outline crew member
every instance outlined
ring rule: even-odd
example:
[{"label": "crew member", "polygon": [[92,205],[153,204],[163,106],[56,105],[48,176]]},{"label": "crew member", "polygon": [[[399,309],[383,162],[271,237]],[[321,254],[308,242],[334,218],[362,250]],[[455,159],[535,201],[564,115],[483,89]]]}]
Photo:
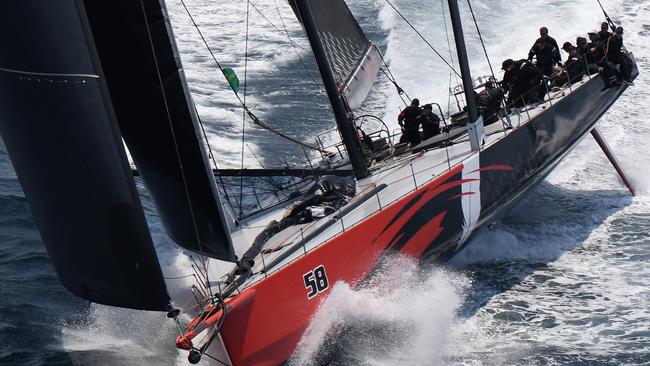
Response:
[{"label": "crew member", "polygon": [[419,100],[416,98],[412,100],[411,105],[402,110],[398,117],[398,122],[402,129],[402,135],[400,139],[400,143],[408,142],[413,146],[417,144],[421,141],[419,130],[419,123],[417,118],[421,112],[419,105]]},{"label": "crew member", "polygon": [[582,62],[585,62],[587,64],[596,64],[597,60],[586,38],[582,37],[577,37],[576,42],[576,46],[578,53],[578,57],[582,59]]},{"label": "crew member", "polygon": [[609,30],[609,25],[606,21],[601,24],[601,30],[597,33],[599,38],[599,42],[603,44],[605,44],[609,38],[612,34]]},{"label": "crew member", "polygon": [[586,65],[583,60],[579,59],[578,49],[569,42],[564,42],[562,49],[568,53],[568,57],[560,73],[556,78],[554,82],[554,86],[564,85],[569,79],[572,84],[582,79],[586,70]]},{"label": "crew member", "polygon": [[631,85],[631,69],[626,55],[622,52],[623,42],[623,35],[624,31],[622,27],[617,27],[615,31],[614,35],[610,36],[605,45],[605,53],[606,61],[614,65],[619,67],[619,82],[622,77],[622,81]]},{"label": "crew member", "polygon": [[526,104],[536,102],[542,99],[545,94],[543,90],[544,86],[542,82],[542,73],[540,69],[531,63],[524,59],[516,61],[509,59],[503,62],[502,68],[505,72],[501,84],[504,90],[508,92],[508,104],[517,107],[522,107]]},{"label": "crew member", "polygon": [[596,65],[601,64],[601,62],[604,58],[604,47],[600,40],[597,32],[588,32],[589,40],[589,44],[590,50],[594,56],[595,61]]},{"label": "crew member", "polygon": [[555,64],[560,65],[561,61],[558,44],[553,38],[548,35],[548,30],[545,26],[540,29],[540,37],[535,42],[528,55],[528,61],[531,62],[534,55],[537,59],[536,66],[541,70],[544,75],[549,76],[553,73],[553,67]]},{"label": "crew member", "polygon": [[440,134],[440,119],[432,110],[432,104],[424,104],[422,113],[417,117],[419,123],[422,127],[422,139],[426,140]]},{"label": "crew member", "polygon": [[478,94],[476,100],[479,112],[483,118],[484,124],[487,125],[498,121],[497,111],[500,109],[502,100],[504,96],[504,92],[503,88],[496,86],[494,81],[492,79],[485,83],[485,89]]}]

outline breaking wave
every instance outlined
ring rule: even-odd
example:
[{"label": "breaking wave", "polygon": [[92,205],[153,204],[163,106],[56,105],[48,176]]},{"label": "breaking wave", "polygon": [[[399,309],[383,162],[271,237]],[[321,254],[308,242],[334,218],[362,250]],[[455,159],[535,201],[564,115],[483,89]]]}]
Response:
[{"label": "breaking wave", "polygon": [[[360,288],[354,289],[344,282],[336,283],[316,314],[291,361],[292,365],[321,364],[337,364],[343,355],[353,356],[354,363],[369,365],[419,364],[438,364],[443,361],[449,344],[454,342],[453,335],[454,326],[458,321],[458,312],[465,298],[465,292],[471,283],[467,277],[452,270],[437,268],[424,271],[412,259],[402,257],[394,259],[389,265],[382,267],[373,279]],[[342,364],[351,361],[347,359]]]}]

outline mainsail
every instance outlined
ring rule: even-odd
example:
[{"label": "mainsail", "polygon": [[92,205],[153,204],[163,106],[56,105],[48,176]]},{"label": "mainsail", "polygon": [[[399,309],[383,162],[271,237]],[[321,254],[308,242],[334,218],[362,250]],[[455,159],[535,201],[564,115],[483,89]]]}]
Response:
[{"label": "mainsail", "polygon": [[210,257],[235,262],[235,255],[214,178],[200,134],[198,117],[190,97],[164,4],[158,0],[144,0],[92,1],[88,0],[84,3],[97,50],[120,128],[138,169],[153,198],[166,231],[173,240],[183,247]]},{"label": "mainsail", "polygon": [[0,12],[0,41],[5,51],[0,54],[0,130],[46,247],[61,281],[73,294],[97,303],[146,310],[168,310],[169,300],[163,278],[123,147],[108,91],[104,81],[84,14],[77,1],[20,0]]},{"label": "mainsail", "polygon": [[[343,0],[308,0],[307,2],[327,56],[327,61],[341,92],[345,97],[350,108],[354,109],[358,108],[367,96],[381,65],[381,57],[376,47],[371,44]],[[291,5],[297,15],[295,0],[290,0]]]}]

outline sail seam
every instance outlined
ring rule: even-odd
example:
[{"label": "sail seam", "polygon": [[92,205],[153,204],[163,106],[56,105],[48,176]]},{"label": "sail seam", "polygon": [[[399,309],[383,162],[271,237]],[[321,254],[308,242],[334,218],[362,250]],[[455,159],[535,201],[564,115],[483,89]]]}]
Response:
[{"label": "sail seam", "polygon": [[57,77],[71,77],[88,78],[92,78],[99,79],[99,75],[91,74],[64,73],[54,73],[36,72],[19,70],[7,68],[0,67],[0,71],[17,74],[28,75],[48,76]]}]

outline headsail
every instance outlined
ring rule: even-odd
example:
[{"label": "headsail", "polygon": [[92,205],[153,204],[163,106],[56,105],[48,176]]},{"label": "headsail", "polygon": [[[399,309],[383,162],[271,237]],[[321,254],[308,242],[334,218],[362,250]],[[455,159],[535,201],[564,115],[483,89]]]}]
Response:
[{"label": "headsail", "polygon": [[167,232],[172,239],[184,248],[221,260],[234,261],[235,255],[216,186],[199,131],[199,121],[193,106],[164,6],[161,0],[142,0],[88,1],[84,3],[120,128],[139,171],[152,196]]},{"label": "headsail", "polygon": [[[381,57],[376,47],[371,44],[343,0],[308,0],[309,7],[311,12],[328,59],[328,63],[341,92],[345,97],[348,104],[352,109],[358,108],[366,97],[375,80],[381,64]],[[295,0],[289,0],[292,7],[296,10]]]},{"label": "headsail", "polygon": [[169,300],[163,278],[123,147],[110,100],[101,72],[83,10],[75,0],[60,1],[22,0],[5,7],[0,14],[0,42],[5,50],[0,55],[0,130],[52,262],[64,286],[76,295],[94,302],[116,306],[148,310],[168,310]]}]

